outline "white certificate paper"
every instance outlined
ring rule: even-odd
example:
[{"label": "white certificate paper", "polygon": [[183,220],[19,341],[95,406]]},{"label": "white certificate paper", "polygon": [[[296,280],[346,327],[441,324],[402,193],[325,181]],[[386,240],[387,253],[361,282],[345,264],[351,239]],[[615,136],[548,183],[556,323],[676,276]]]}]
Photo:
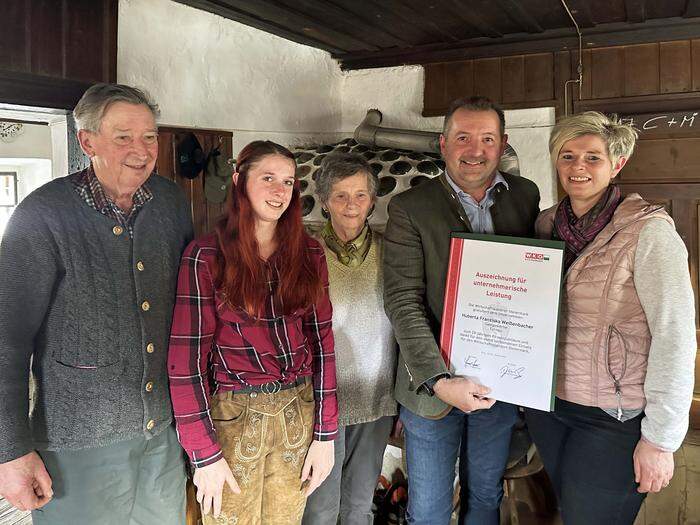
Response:
[{"label": "white certificate paper", "polygon": [[441,351],[453,375],[468,377],[492,389],[488,397],[522,406],[549,411],[553,410],[556,369],[556,356],[564,242],[475,234],[453,234],[447,279],[441,333]]}]

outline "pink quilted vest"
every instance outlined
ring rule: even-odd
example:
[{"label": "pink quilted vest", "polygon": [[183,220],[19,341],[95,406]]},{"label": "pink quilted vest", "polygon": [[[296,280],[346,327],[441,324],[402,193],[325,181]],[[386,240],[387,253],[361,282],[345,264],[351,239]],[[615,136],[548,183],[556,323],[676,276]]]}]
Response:
[{"label": "pink quilted vest", "polygon": [[[661,206],[649,204],[637,194],[629,194],[617,208],[611,221],[583,251],[566,273],[560,322],[556,394],[559,398],[582,405],[599,407],[605,409],[639,409],[645,406],[644,387],[651,337],[645,316],[634,285],[633,276],[635,252],[640,232],[650,218],[662,218],[673,224],[672,219]],[[551,239],[556,205],[540,214],[535,225],[537,237]]]}]

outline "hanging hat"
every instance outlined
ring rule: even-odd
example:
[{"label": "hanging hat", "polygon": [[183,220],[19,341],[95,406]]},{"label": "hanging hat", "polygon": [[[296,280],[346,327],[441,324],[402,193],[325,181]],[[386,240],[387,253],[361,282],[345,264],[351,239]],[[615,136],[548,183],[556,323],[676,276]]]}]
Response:
[{"label": "hanging hat", "polygon": [[204,167],[205,157],[201,145],[196,137],[193,133],[189,133],[177,144],[177,157],[178,173],[182,176],[189,179],[193,179],[197,177]]},{"label": "hanging hat", "polygon": [[227,157],[216,147],[209,155],[206,163],[204,191],[206,199],[212,203],[221,203],[225,201],[228,189],[232,181],[232,176],[234,168]]}]

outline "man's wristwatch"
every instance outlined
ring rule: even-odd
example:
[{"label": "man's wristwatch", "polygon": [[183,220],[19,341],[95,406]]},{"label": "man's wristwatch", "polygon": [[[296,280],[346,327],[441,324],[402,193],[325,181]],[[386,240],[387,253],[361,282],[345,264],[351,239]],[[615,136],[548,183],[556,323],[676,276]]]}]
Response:
[{"label": "man's wristwatch", "polygon": [[421,386],[428,395],[432,397],[435,395],[434,388],[435,384],[441,379],[446,378],[450,378],[450,374],[444,373],[446,374],[441,374],[425,381]]}]

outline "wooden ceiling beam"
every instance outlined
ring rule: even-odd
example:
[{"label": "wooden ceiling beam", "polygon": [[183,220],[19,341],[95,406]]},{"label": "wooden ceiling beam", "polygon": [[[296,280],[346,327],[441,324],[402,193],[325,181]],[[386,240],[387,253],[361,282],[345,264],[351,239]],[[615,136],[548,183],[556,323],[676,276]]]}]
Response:
[{"label": "wooden ceiling beam", "polygon": [[454,34],[443,27],[435,23],[426,13],[426,7],[423,0],[418,0],[418,3],[410,0],[391,0],[390,5],[401,18],[405,20],[409,20],[418,21],[424,29],[426,29],[434,38],[438,39],[442,42],[456,42],[460,41],[459,36]]},{"label": "wooden ceiling beam", "polygon": [[286,39],[298,43],[318,48],[332,53],[341,53],[348,52],[348,49],[344,49],[327,43],[327,42],[319,40],[287,30],[277,25],[267,23],[247,14],[233,9],[224,2],[215,0],[173,0],[176,2],[220,16]]},{"label": "wooden ceiling beam", "polygon": [[477,11],[472,3],[466,3],[461,0],[450,0],[451,11],[465,24],[473,28],[483,36],[493,38],[498,38],[504,35],[487,22],[481,16]]},{"label": "wooden ceiling beam", "polygon": [[686,8],[682,16],[685,18],[692,17],[696,17],[700,16],[700,0],[687,0]]},{"label": "wooden ceiling beam", "polygon": [[[174,1],[207,11],[295,42],[326,50],[332,53],[339,53],[360,50],[376,51],[380,48],[364,42],[349,35],[327,28],[324,24],[309,17],[295,12],[267,0],[257,0],[253,3],[242,0],[176,0]],[[287,25],[291,25],[299,28],[298,32],[292,31],[281,25],[282,20]]]},{"label": "wooden ceiling beam", "polygon": [[410,42],[397,36],[391,32],[389,27],[382,27],[367,17],[363,17],[340,6],[334,4],[325,0],[298,0],[299,7],[309,7],[325,15],[330,15],[340,19],[344,20],[348,27],[352,27],[354,35],[359,35],[365,42],[375,43],[380,47],[389,47],[393,46],[406,47],[412,45]]},{"label": "wooden ceiling beam", "polygon": [[0,99],[7,104],[72,110],[85,91],[94,83],[90,81],[79,81],[4,70],[0,70]]},{"label": "wooden ceiling beam", "polygon": [[[565,0],[573,16],[580,28],[591,28],[597,26],[595,24],[588,4],[589,0]],[[564,16],[569,17],[564,11]]]},{"label": "wooden ceiling beam", "polygon": [[[525,34],[507,35],[496,41],[489,38],[468,39],[452,45],[434,44],[396,50],[387,50],[374,53],[350,53],[333,55],[340,63],[342,70],[357,69],[466,60],[478,58],[496,57],[569,50],[576,50],[578,46],[578,38],[572,29],[555,29],[536,34]],[[635,24],[622,23],[600,24],[586,31],[583,42],[585,48],[590,48],[621,45],[700,38],[700,22],[696,20],[687,20],[676,18],[671,21],[664,19],[649,20],[643,23]]]},{"label": "wooden ceiling beam", "polygon": [[530,33],[540,33],[544,31],[543,27],[539,24],[535,18],[530,15],[528,11],[524,9],[520,1],[516,0],[496,0],[496,2],[500,7],[502,12],[506,14],[510,19],[520,25],[523,31]]},{"label": "wooden ceiling beam", "polygon": [[646,0],[625,0],[626,19],[630,23],[640,23],[646,21]]},{"label": "wooden ceiling beam", "polygon": [[226,0],[226,4],[265,20],[268,20],[277,25],[284,24],[287,28],[295,26],[300,34],[310,36],[317,40],[325,40],[329,43],[333,43],[342,48],[349,49],[380,50],[379,46],[373,45],[346,33],[329,28],[323,20],[316,19],[287,7],[280,3],[273,0],[256,0],[252,2],[248,0]]},{"label": "wooden ceiling beam", "polygon": [[409,26],[413,35],[418,37],[421,41],[428,41],[436,36],[443,41],[443,35],[425,27],[422,20],[416,17],[415,13],[405,6],[403,0],[393,0],[394,4],[387,0],[364,0],[365,3],[372,4],[377,12],[388,11],[382,20],[389,20],[386,15],[396,19],[401,23]]}]

